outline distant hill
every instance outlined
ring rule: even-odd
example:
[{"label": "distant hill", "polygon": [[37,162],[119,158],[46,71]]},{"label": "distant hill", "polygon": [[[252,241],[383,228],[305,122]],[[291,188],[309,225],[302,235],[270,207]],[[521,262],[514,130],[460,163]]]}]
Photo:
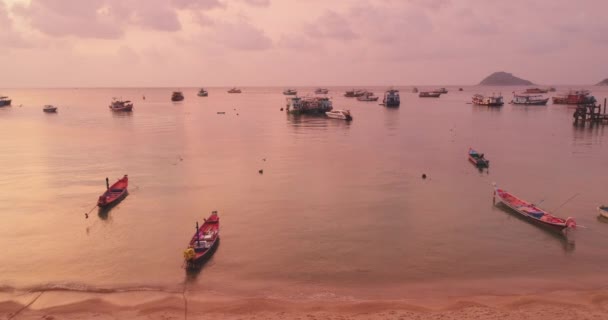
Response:
[{"label": "distant hill", "polygon": [[595,85],[602,86],[608,86],[608,78],[605,79],[597,84]]},{"label": "distant hill", "polygon": [[534,84],[530,81],[513,76],[511,73],[501,72],[496,72],[483,79],[480,83],[480,85],[498,86],[521,85],[532,85]]}]

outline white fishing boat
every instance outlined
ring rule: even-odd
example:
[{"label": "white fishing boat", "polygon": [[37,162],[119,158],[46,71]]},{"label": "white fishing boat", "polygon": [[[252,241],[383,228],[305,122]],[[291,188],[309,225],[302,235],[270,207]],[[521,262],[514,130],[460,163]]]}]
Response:
[{"label": "white fishing boat", "polygon": [[513,100],[511,102],[512,104],[517,105],[546,105],[549,99],[550,98],[545,98],[541,95],[530,95],[524,94],[522,95],[514,94]]},{"label": "white fishing boat", "polygon": [[57,107],[56,107],[52,105],[45,105],[43,108],[43,112],[49,113],[53,113],[57,112]]},{"label": "white fishing boat", "polygon": [[293,89],[288,89],[290,88],[286,89],[283,92],[284,95],[297,95],[297,90]]},{"label": "white fishing boat", "polygon": [[127,100],[119,100],[115,98],[114,98],[109,107],[112,111],[121,112],[131,112],[133,108],[133,104],[131,101]]},{"label": "white fishing boat", "polygon": [[486,96],[479,94],[475,94],[473,97],[472,102],[474,105],[491,106],[502,106],[504,105],[503,98],[501,95],[496,96],[494,95],[490,96]]},{"label": "white fishing boat", "polygon": [[309,97],[311,96],[299,97],[296,96],[292,97],[286,98],[286,112],[294,114],[322,114],[329,111],[333,109],[332,101],[327,97]]},{"label": "white fishing boat", "polygon": [[325,113],[329,118],[339,119],[341,120],[345,120],[349,121],[352,120],[352,116],[349,110],[333,110]]}]

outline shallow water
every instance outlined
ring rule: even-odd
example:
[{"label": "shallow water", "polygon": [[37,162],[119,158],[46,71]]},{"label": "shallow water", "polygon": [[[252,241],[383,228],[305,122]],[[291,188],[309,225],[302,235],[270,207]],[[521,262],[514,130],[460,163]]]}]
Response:
[{"label": "shallow water", "polygon": [[[12,97],[14,106],[0,109],[0,219],[0,288],[56,287],[83,290],[95,288],[177,288],[185,282],[193,289],[230,293],[298,295],[303,292],[326,292],[357,296],[365,292],[395,297],[424,285],[460,293],[497,290],[496,286],[521,290],[581,285],[602,287],[608,283],[602,271],[608,262],[608,224],[597,219],[596,205],[608,202],[604,185],[608,160],[607,127],[574,128],[572,124],[572,108],[563,106],[486,108],[467,104],[474,92],[502,91],[507,101],[513,88],[487,88],[465,87],[462,93],[453,88],[439,99],[422,99],[403,87],[401,108],[393,109],[342,97],[345,88],[329,88],[336,109],[350,109],[354,117],[353,123],[316,117],[293,117],[281,112],[285,99],[280,88],[243,88],[243,94],[226,94],[226,88],[209,88],[209,98],[196,97],[197,88],[184,89],[185,102],[170,103],[171,89],[8,89],[0,91]],[[492,205],[492,182],[563,217],[573,216],[581,227],[566,240],[520,219],[503,207]],[[220,211],[222,241],[215,255],[198,274],[188,276],[182,268],[182,253],[198,222],[215,210]],[[130,174],[129,196],[107,214],[98,215],[94,205],[105,188],[105,176],[114,181],[124,174]],[[469,145],[481,150],[491,162],[489,171],[480,173],[465,159]],[[114,114],[106,108],[113,96],[135,100],[135,109],[131,114]],[[59,107],[58,114],[44,114],[40,108],[49,102]],[[590,87],[599,101],[608,96],[608,88]],[[373,88],[379,96],[384,88]],[[94,209],[87,220],[83,214]]]}]

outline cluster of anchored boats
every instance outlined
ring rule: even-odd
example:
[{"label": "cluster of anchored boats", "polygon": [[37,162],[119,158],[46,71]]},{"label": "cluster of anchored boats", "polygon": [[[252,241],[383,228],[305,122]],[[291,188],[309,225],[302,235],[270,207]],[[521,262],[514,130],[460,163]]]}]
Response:
[{"label": "cluster of anchored boats", "polygon": [[[286,99],[286,112],[294,114],[324,114],[331,118],[350,121],[353,118],[349,110],[334,110],[332,102],[330,98],[326,96],[311,96],[297,97],[297,91],[291,89],[286,89],[282,94],[292,96]],[[378,101],[379,97],[375,96],[373,92],[366,90],[357,90],[353,89],[345,92],[344,97],[355,98],[360,101]],[[400,101],[399,91],[394,89],[390,89],[385,92],[383,101],[381,105],[389,107],[399,107]],[[317,95],[321,94],[325,95],[329,93],[329,90],[324,88],[318,88],[314,91]]]},{"label": "cluster of anchored boats", "polygon": [[[555,91],[555,88],[546,89],[534,88],[530,88],[521,93],[517,93],[513,92],[513,100],[509,103],[516,105],[546,105],[550,101],[548,97],[542,95],[550,91]],[[553,104],[578,105],[581,104],[593,103],[595,101],[588,90],[571,90],[567,92],[553,97],[552,98]],[[499,95],[485,96],[478,94],[473,96],[472,103],[477,105],[494,106],[504,106],[503,96]]]}]

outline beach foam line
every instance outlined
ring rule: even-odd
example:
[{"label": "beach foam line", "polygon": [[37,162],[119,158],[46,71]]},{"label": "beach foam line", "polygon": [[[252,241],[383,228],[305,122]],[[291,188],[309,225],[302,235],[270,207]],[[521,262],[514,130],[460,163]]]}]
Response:
[{"label": "beach foam line", "polygon": [[183,290],[183,283],[173,288],[168,287],[144,285],[140,286],[125,286],[105,287],[101,287],[80,283],[47,283],[32,286],[20,287],[15,287],[8,285],[0,285],[0,292],[6,293],[25,292],[38,292],[61,291],[73,292],[94,293],[106,293],[108,294],[113,293],[136,292],[154,292],[181,293]]},{"label": "beach foam line", "polygon": [[405,300],[371,300],[349,301],[288,300],[263,298],[215,297],[207,295],[189,294],[182,295],[159,292],[147,292],[145,301],[141,302],[141,292],[102,293],[74,292],[69,293],[58,291],[44,292],[40,298],[33,302],[11,300],[0,302],[0,318],[10,318],[19,311],[19,319],[39,319],[59,316],[64,319],[88,318],[101,315],[108,315],[117,319],[147,319],[161,316],[165,318],[198,318],[212,315],[224,319],[237,319],[249,315],[257,315],[270,319],[304,318],[347,319],[397,319],[401,318],[432,319],[522,319],[523,315],[534,315],[533,319],[559,319],[608,318],[608,290],[598,291],[567,291],[553,292],[539,295],[483,296],[460,297],[433,301],[409,299]]}]

